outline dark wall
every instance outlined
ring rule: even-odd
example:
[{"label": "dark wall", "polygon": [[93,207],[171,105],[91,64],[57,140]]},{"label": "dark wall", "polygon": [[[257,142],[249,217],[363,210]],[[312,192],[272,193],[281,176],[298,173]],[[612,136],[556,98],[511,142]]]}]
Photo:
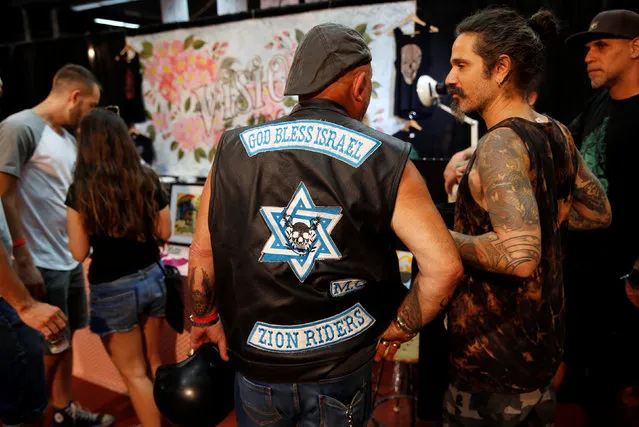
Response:
[{"label": "dark wall", "polygon": [[[72,37],[29,43],[0,46],[0,68],[2,75],[4,95],[0,101],[0,118],[26,108],[31,108],[44,99],[49,92],[54,74],[59,68],[68,63],[75,63],[86,67],[94,72],[103,86],[101,105],[116,104],[123,89],[123,83],[115,71],[115,57],[125,44],[123,33],[106,33],[76,37]],[[88,50],[91,45],[95,51],[95,61],[89,62]]]},{"label": "dark wall", "polygon": [[[117,103],[122,89],[121,80],[115,71],[114,59],[124,44],[124,33],[116,31],[61,39],[0,46],[0,70],[5,94],[0,101],[0,118],[19,110],[32,107],[44,98],[48,93],[53,75],[60,66],[70,62],[87,66],[94,71],[104,86],[102,105]],[[560,40],[551,48],[547,79],[540,92],[537,109],[567,123],[577,115],[590,93],[581,49],[567,49],[563,44],[563,39],[568,35],[587,28],[592,18],[600,11],[615,8],[638,9],[636,0],[596,0],[590,1],[570,0],[540,1],[529,0],[504,2],[520,11],[528,17],[541,7],[549,8],[557,14],[563,24]],[[489,5],[489,1],[471,0],[450,0],[444,1],[418,0],[418,15],[439,28],[440,32],[433,35],[431,47],[431,75],[442,82],[449,70],[449,58],[456,24],[471,13]],[[455,124],[445,113],[439,112],[433,115],[438,121],[434,127],[439,131],[432,138],[441,139],[444,147],[441,152],[450,155],[468,143],[468,130]],[[228,17],[218,17],[213,20],[160,26],[151,28],[153,32],[164,31],[171,28],[206,25],[251,17],[249,13]],[[255,17],[279,15],[322,8],[321,4],[258,11]],[[90,63],[86,51],[91,44],[96,52],[95,62]],[[363,0],[340,1],[340,6],[364,4]]]},{"label": "dark wall", "polygon": [[[578,48],[568,49],[563,42],[566,37],[573,33],[586,30],[594,16],[603,10],[616,9],[629,9],[639,12],[639,3],[635,0],[559,0],[549,1],[528,0],[524,1],[503,1],[497,4],[513,7],[528,18],[540,8],[550,9],[557,15],[563,25],[558,41],[549,47],[549,60],[546,79],[541,89],[536,107],[538,111],[546,113],[563,122],[569,122],[578,114],[591,93],[585,70],[583,49]],[[449,60],[454,34],[455,25],[467,16],[480,9],[490,6],[494,2],[478,0],[450,0],[444,1],[418,0],[418,14],[423,18],[439,28],[440,32],[434,35],[432,46],[432,76],[442,82],[449,70]]]}]

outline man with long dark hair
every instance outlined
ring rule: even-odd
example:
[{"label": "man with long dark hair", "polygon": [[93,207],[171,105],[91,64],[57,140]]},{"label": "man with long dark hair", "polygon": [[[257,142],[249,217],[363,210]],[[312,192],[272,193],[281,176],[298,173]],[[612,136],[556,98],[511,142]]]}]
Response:
[{"label": "man with long dark hair", "polygon": [[[51,91],[45,100],[33,108],[19,112],[5,119],[0,125],[0,185],[3,204],[12,238],[16,272],[35,298],[42,298],[63,310],[69,321],[68,328],[64,333],[66,339],[71,343],[73,331],[86,326],[88,318],[86,296],[82,266],[72,258],[67,246],[65,197],[70,184],[77,151],[74,132],[84,114],[98,103],[100,98],[100,86],[94,75],[84,67],[70,64],[61,68],[54,76]],[[45,346],[45,364],[48,383],[51,391],[50,402],[54,408],[52,426],[84,426],[107,425],[113,422],[113,417],[91,413],[72,401],[71,391],[72,369],[72,352],[68,350],[55,355]]]},{"label": "man with long dark hair", "polygon": [[601,185],[584,164],[565,126],[549,117],[536,113],[529,104],[529,95],[539,87],[545,61],[545,43],[558,28],[551,12],[540,11],[527,21],[513,10],[496,8],[481,11],[467,18],[458,25],[451,55],[452,68],[446,80],[453,98],[452,107],[463,113],[477,111],[486,123],[488,132],[480,141],[459,186],[453,237],[465,266],[466,275],[453,298],[448,315],[452,367],[451,382],[444,401],[444,424],[451,426],[480,426],[551,425],[554,421],[554,399],[550,384],[562,358],[564,330],[564,302],[562,276],[562,248],[561,233],[568,225],[597,227],[608,226],[611,220],[610,206]]},{"label": "man with long dark hair", "polygon": [[[371,378],[373,359],[392,358],[402,342],[409,340],[441,311],[461,275],[461,264],[453,242],[416,167],[409,160],[409,144],[369,128],[362,123],[372,92],[371,52],[359,32],[336,24],[321,24],[310,30],[296,52],[286,86],[286,95],[299,95],[300,101],[290,115],[269,123],[230,131],[222,135],[215,161],[203,192],[189,264],[189,279],[193,308],[191,341],[194,348],[209,340],[218,344],[223,359],[231,358],[238,370],[235,387],[238,424],[242,426],[274,425],[283,426],[365,426],[371,413]],[[399,273],[395,233],[415,256],[420,269],[407,296]]]}]

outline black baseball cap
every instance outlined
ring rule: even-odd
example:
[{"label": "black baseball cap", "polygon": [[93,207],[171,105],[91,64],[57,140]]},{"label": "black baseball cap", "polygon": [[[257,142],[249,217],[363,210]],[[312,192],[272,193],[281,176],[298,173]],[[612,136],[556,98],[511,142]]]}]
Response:
[{"label": "black baseball cap", "polygon": [[286,84],[284,95],[306,95],[316,93],[324,89],[337,80],[342,74],[356,67],[370,63],[372,59],[370,49],[360,33],[355,30],[339,24],[325,23],[313,27],[306,35],[304,39],[296,50]]},{"label": "black baseball cap", "polygon": [[566,43],[577,43],[585,44],[591,41],[605,38],[628,39],[633,39],[639,36],[639,14],[629,10],[618,9],[616,10],[610,10],[602,12],[595,16],[590,25],[588,31],[577,33],[567,38]]}]

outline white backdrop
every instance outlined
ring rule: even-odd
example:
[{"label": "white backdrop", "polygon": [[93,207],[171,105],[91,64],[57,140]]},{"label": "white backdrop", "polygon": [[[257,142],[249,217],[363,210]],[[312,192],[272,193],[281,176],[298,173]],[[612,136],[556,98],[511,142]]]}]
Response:
[{"label": "white backdrop", "polygon": [[307,31],[315,25],[326,22],[336,22],[356,29],[362,34],[371,47],[374,87],[375,91],[367,115],[368,125],[388,133],[394,133],[402,127],[402,122],[393,116],[393,105],[395,46],[393,36],[388,33],[409,14],[415,12],[415,2],[409,1],[364,6],[330,9],[271,18],[256,19],[204,27],[175,30],[157,34],[129,37],[127,41],[140,55],[144,74],[143,83],[144,100],[150,121],[138,127],[153,139],[157,155],[156,170],[162,174],[186,176],[207,176],[220,135],[227,129],[266,121],[285,115],[296,102],[296,98],[283,97],[283,89],[295,50]]}]

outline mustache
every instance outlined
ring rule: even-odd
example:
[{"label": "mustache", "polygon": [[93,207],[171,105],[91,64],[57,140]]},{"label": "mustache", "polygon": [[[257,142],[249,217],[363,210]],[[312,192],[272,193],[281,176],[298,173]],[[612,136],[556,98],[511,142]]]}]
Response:
[{"label": "mustache", "polygon": [[447,86],[447,93],[452,96],[453,95],[457,95],[462,98],[466,98],[466,95],[464,91],[460,88],[451,86]]}]

